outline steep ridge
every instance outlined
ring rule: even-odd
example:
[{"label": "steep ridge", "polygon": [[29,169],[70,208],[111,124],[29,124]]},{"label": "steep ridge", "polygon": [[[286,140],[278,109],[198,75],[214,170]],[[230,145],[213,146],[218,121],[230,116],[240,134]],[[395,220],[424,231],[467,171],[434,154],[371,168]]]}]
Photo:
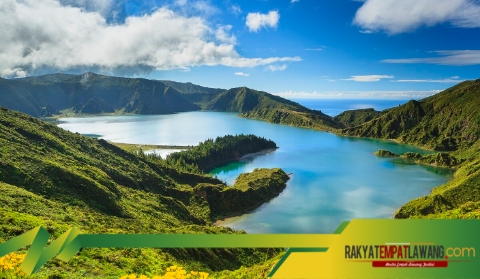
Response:
[{"label": "steep ridge", "polygon": [[367,108],[369,109],[348,110],[341,113],[333,118],[336,122],[344,127],[352,127],[360,125],[370,121],[381,116],[383,112],[376,111],[372,108]]},{"label": "steep ridge", "polygon": [[111,113],[162,114],[199,110],[199,106],[188,101],[176,90],[158,81],[136,78],[128,78],[112,77],[90,73],[79,75],[65,75],[59,74],[13,80],[0,79],[0,105],[12,109],[26,113],[36,117],[49,116],[60,113],[64,110],[69,110],[74,113],[86,113],[90,114]]},{"label": "steep ridge", "polygon": [[184,98],[188,101],[197,105],[203,108],[214,98],[218,95],[227,90],[223,89],[203,87],[203,86],[196,85],[189,82],[185,83],[175,82],[176,81],[161,80],[161,82],[167,86],[172,88],[181,93]]},{"label": "steep ridge", "polygon": [[88,72],[81,75],[55,74],[11,80],[0,79],[0,105],[12,109],[38,117],[57,115],[73,116],[83,114],[167,114],[204,109],[218,111],[232,111],[241,113],[240,117],[263,120],[269,122],[330,131],[346,126],[342,123],[334,120],[320,111],[308,109],[295,102],[264,92],[258,91],[244,87],[227,90],[204,87],[188,83],[131,78],[111,77]]},{"label": "steep ridge", "polygon": [[480,79],[462,82],[431,97],[418,101],[413,100],[401,106],[387,110],[383,115],[371,121],[358,126],[347,128],[341,131],[342,135],[365,137],[393,139],[406,143],[414,144],[441,151],[450,151],[466,149],[473,145],[480,136],[480,116],[478,109],[480,102]]},{"label": "steep ridge", "polygon": [[295,102],[264,92],[258,91],[244,87],[227,90],[220,94],[211,101],[206,107],[207,110],[241,112],[240,117],[263,120],[268,122],[324,130],[333,130],[340,126],[329,116],[324,114],[320,111],[312,110],[302,106]]},{"label": "steep ridge", "polygon": [[[421,146],[440,151],[449,152],[422,156],[414,153],[401,155],[402,157],[433,165],[443,165],[457,169],[452,180],[445,184],[434,188],[429,195],[412,200],[397,210],[394,218],[480,218],[480,114],[478,109],[480,105],[480,79],[460,83],[435,95],[419,101],[412,100],[403,105],[383,111],[380,116],[362,124],[340,130],[341,134],[351,136],[392,139],[402,142]],[[387,150],[381,150],[376,155],[389,156],[396,156]]]}]

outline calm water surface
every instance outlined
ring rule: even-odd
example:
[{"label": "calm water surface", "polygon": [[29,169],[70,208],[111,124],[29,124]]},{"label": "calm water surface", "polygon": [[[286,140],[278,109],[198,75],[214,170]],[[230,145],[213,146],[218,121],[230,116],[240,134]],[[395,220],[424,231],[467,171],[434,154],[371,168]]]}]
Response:
[{"label": "calm water surface", "polygon": [[65,129],[83,134],[95,134],[106,140],[125,143],[171,145],[195,145],[204,140],[228,134],[253,134],[274,140],[280,148],[271,153],[250,158],[216,169],[212,172],[231,186],[239,173],[248,172],[260,167],[280,167],[292,175],[285,191],[277,197],[250,213],[239,217],[228,219],[223,225],[253,233],[332,233],[342,221],[354,218],[391,218],[397,208],[413,198],[428,194],[432,188],[448,181],[451,177],[451,172],[441,169],[416,165],[402,164],[391,159],[375,157],[372,153],[379,149],[387,149],[393,152],[420,151],[412,146],[396,144],[390,141],[359,139],[336,136],[328,133],[240,118],[236,117],[236,113],[204,112],[206,111],[165,115],[143,116],[105,116],[63,119],[59,126]]}]

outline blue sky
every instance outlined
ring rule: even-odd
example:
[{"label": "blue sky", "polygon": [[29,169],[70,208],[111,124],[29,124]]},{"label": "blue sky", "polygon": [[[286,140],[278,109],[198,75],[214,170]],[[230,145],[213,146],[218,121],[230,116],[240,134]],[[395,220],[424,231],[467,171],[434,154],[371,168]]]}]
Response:
[{"label": "blue sky", "polygon": [[59,0],[3,0],[0,4],[0,34],[5,40],[0,41],[0,76],[8,78],[57,72],[80,73],[90,71],[121,76],[174,80],[221,88],[245,86],[291,98],[421,98],[449,87],[463,80],[480,78],[480,0],[368,0],[364,1],[340,0],[260,0],[242,1],[226,0],[212,1],[173,0],[167,1]]}]

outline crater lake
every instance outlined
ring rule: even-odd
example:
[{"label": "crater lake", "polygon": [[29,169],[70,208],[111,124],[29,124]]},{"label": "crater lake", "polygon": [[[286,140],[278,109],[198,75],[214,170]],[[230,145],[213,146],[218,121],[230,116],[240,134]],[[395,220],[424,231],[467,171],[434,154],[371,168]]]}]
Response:
[{"label": "crater lake", "polygon": [[410,200],[428,194],[432,188],[445,183],[452,178],[452,171],[423,165],[409,164],[397,159],[376,157],[373,153],[379,149],[386,149],[396,153],[411,151],[423,153],[427,152],[413,146],[398,144],[392,141],[351,138],[313,130],[269,123],[237,117],[238,113],[199,111],[167,115],[135,115],[62,118],[59,126],[67,130],[87,135],[96,135],[105,140],[122,143],[165,145],[195,145],[207,139],[230,134],[252,134],[274,140],[279,148],[273,152],[248,158],[214,169],[211,173],[231,186],[239,173],[250,172],[256,168],[281,168],[291,175],[286,188],[279,196],[264,204],[255,210],[244,215],[223,220],[217,224],[252,233],[332,233],[343,221],[355,218],[392,218],[396,209]]}]

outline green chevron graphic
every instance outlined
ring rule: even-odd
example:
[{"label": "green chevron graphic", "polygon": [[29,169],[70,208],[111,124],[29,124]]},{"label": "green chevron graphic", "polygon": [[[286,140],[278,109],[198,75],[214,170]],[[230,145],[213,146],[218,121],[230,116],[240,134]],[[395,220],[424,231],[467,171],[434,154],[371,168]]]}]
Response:
[{"label": "green chevron graphic", "polygon": [[78,252],[81,247],[77,237],[79,233],[78,229],[74,228],[67,231],[45,248],[46,245],[51,235],[42,227],[38,227],[30,231],[12,239],[4,243],[0,244],[0,257],[4,256],[9,253],[31,244],[31,246],[20,268],[24,272],[28,275],[30,275],[36,271],[48,261],[57,255],[60,260],[67,261]]},{"label": "green chevron graphic", "polygon": [[77,228],[73,228],[67,231],[47,246],[50,235],[43,227],[37,227],[30,231],[0,244],[0,258],[21,248],[31,245],[23,262],[20,269],[28,275],[33,274],[48,261],[56,256],[60,260],[67,262],[82,248],[278,248],[293,247],[297,249],[314,248],[326,249],[335,240],[335,235],[302,234],[298,235],[290,234],[218,234],[114,234],[81,234]]}]

